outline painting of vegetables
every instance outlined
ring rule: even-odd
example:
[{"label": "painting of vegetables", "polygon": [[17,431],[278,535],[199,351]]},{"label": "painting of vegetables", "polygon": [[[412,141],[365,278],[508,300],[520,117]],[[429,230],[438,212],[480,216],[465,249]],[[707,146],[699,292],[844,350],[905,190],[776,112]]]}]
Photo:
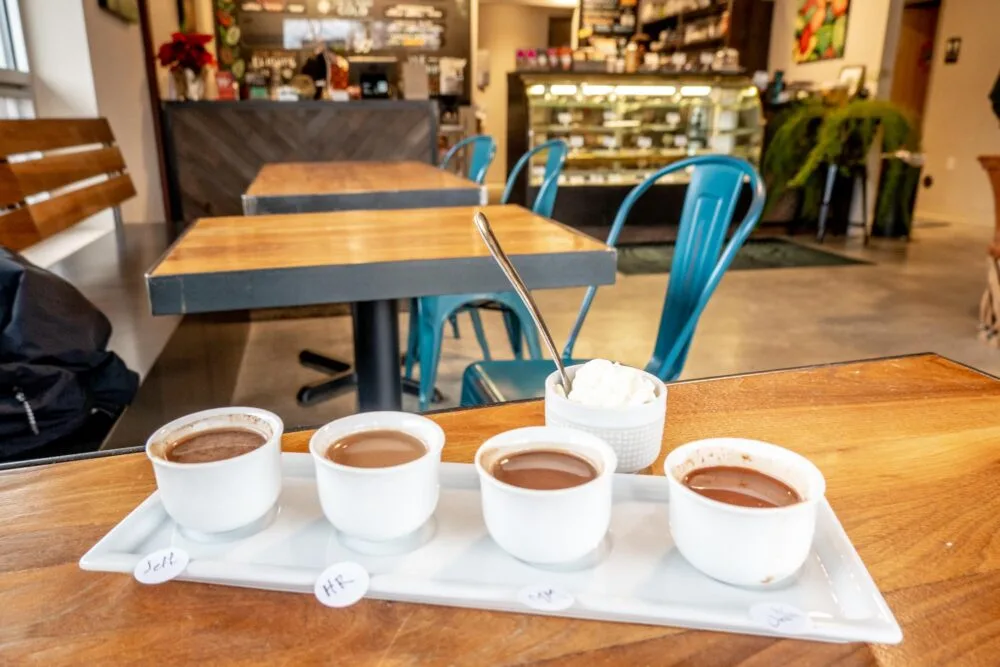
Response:
[{"label": "painting of vegetables", "polygon": [[850,0],[798,0],[795,22],[795,39],[793,49],[793,58],[796,63],[803,63],[844,57]]}]

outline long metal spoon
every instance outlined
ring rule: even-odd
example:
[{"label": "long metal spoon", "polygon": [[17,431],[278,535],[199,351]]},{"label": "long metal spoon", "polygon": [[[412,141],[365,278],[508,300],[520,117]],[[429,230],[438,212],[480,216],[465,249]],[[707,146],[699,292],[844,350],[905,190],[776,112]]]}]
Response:
[{"label": "long metal spoon", "polygon": [[571,387],[571,382],[553,339],[542,316],[527,287],[499,243],[485,215],[477,211],[474,216],[474,221],[477,229],[492,255],[504,273],[527,308],[536,326],[540,332],[544,343],[560,374],[565,395],[569,395]]}]

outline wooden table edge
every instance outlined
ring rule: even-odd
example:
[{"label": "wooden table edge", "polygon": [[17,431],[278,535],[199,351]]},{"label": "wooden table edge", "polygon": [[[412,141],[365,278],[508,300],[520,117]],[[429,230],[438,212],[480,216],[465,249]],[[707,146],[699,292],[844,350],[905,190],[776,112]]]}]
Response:
[{"label": "wooden table edge", "polygon": [[[945,361],[958,367],[998,382],[1000,378],[984,371],[935,352],[919,352],[816,364],[795,366],[769,370],[754,371],[667,382],[668,391],[673,386],[758,376],[762,375],[788,373],[816,369],[833,368],[855,364],[885,362],[923,357]],[[137,445],[130,447],[111,449],[54,457],[6,463],[0,463],[0,474],[36,467],[133,454],[144,453],[145,445]],[[539,398],[530,398],[488,406],[455,407],[429,411],[422,414],[430,417],[479,410],[504,405],[538,402],[544,400]],[[323,424],[303,426],[295,426],[285,430],[285,434],[309,432],[319,429]]]}]

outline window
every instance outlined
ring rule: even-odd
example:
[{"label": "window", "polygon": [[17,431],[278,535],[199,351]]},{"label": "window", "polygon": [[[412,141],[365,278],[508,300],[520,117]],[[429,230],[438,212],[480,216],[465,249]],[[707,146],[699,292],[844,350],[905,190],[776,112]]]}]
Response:
[{"label": "window", "polygon": [[31,78],[17,0],[0,0],[0,119],[29,118],[34,116],[34,108],[32,100]]}]

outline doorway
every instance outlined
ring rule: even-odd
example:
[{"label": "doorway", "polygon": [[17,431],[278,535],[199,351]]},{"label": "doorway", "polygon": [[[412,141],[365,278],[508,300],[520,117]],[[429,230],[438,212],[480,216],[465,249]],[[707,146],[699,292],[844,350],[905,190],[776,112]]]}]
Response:
[{"label": "doorway", "polygon": [[904,6],[896,55],[893,70],[893,76],[890,100],[910,114],[917,128],[921,128],[925,107],[931,68],[933,61],[933,52],[940,8],[940,0],[908,0]]}]

